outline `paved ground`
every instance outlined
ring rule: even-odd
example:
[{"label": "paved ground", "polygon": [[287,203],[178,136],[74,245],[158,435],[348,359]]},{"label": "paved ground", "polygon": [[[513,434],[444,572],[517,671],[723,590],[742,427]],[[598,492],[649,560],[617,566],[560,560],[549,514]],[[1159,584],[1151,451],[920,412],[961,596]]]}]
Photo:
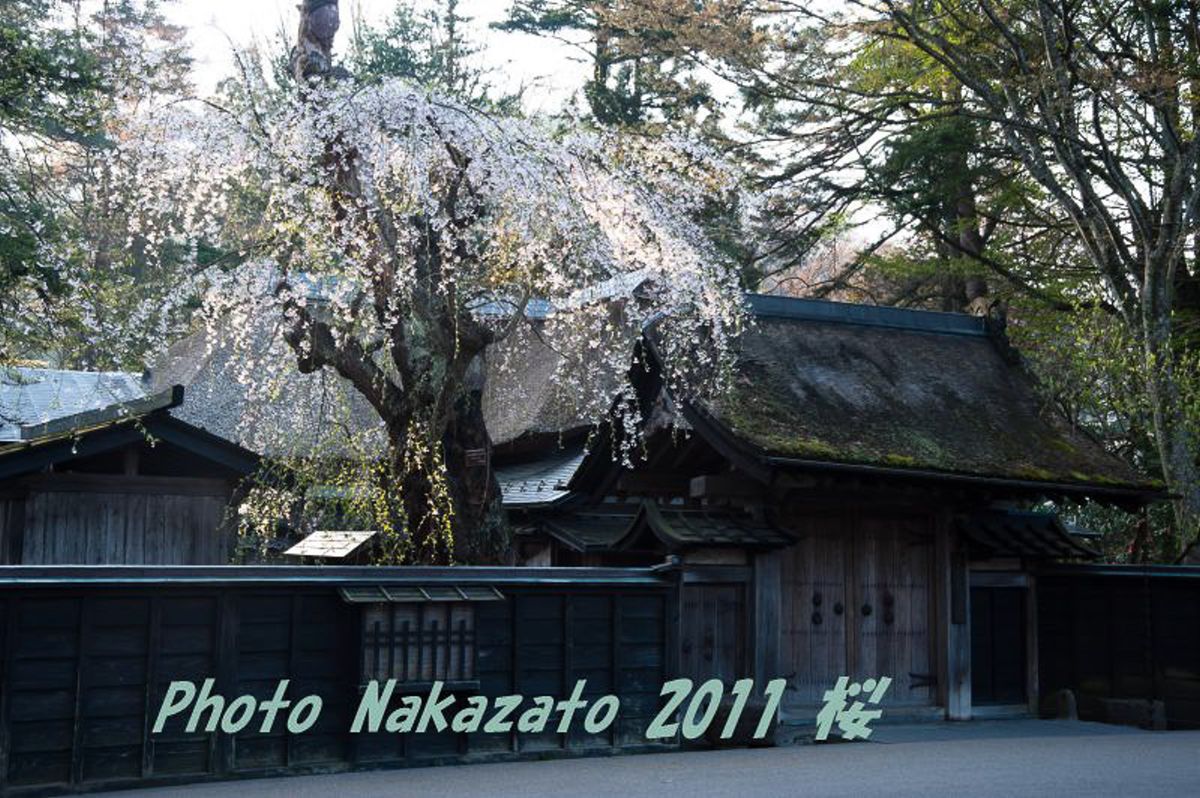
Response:
[{"label": "paved ground", "polygon": [[1200,795],[1200,732],[1147,732],[1104,725],[1065,721],[1006,720],[953,724],[878,727],[870,743],[792,746],[787,748],[697,752],[414,769],[228,782],[159,790],[141,790],[119,794],[134,798],[171,795],[187,798],[399,798],[407,796],[469,798],[532,798],[538,796],[652,796],[717,797],[796,796],[956,796],[1039,796],[1103,798],[1110,796],[1194,797]]}]

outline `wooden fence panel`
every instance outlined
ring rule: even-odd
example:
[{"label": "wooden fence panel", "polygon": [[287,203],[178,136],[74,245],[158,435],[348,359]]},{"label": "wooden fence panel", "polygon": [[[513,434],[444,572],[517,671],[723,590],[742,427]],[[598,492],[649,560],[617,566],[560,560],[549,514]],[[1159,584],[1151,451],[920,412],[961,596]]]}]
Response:
[{"label": "wooden fence panel", "polygon": [[1081,715],[1088,715],[1089,703],[1101,698],[1139,698],[1163,700],[1170,728],[1200,728],[1200,569],[1182,567],[1143,568],[1111,566],[1058,569],[1039,575],[1037,591],[1040,695],[1047,696],[1064,687],[1077,693]]},{"label": "wooden fence panel", "polygon": [[[610,748],[649,747],[643,733],[659,704],[659,691],[668,674],[669,614],[674,587],[647,574],[636,584],[597,584],[594,576],[539,585],[532,571],[517,568],[531,583],[501,585],[504,600],[479,602],[475,607],[474,679],[454,689],[492,698],[515,693],[567,698],[578,679],[586,679],[585,700],[612,693],[622,700],[618,721],[606,734],[590,735],[583,731],[583,712],[577,713],[570,735],[555,734],[558,714],[543,734],[427,733],[348,733],[363,689],[361,605],[347,603],[327,576],[324,584],[295,584],[295,574],[336,570],[286,568],[234,584],[177,584],[180,570],[137,569],[137,581],[89,585],[80,575],[130,571],[104,568],[35,569],[40,573],[70,573],[60,584],[5,581],[4,575],[34,570],[0,568],[0,795],[76,791],[154,783],[164,784],[238,776],[502,758]],[[261,714],[236,735],[204,730],[185,731],[190,711],[169,718],[160,734],[150,733],[171,681],[201,682],[215,678],[214,691],[229,701],[246,694],[269,700],[281,679],[290,679],[287,696],[321,695],[323,706],[317,725],[302,734],[288,733],[284,711],[270,733],[258,733]],[[162,571],[162,583],[146,577]]]}]

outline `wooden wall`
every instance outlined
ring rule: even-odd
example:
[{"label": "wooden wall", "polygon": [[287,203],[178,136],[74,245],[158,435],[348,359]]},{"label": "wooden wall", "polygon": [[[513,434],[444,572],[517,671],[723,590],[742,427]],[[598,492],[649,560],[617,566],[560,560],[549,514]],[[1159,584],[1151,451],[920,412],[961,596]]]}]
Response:
[{"label": "wooden wall", "polygon": [[[279,578],[268,575],[233,585],[62,584],[58,586],[0,585],[0,795],[78,791],[138,784],[162,784],[261,774],[419,764],[646,747],[644,731],[658,707],[660,687],[668,675],[672,588],[646,575],[640,584],[595,585],[563,578],[553,587],[501,584],[506,600],[476,604],[479,636],[476,673],[479,694],[494,696],[516,693],[567,697],[577,679],[587,679],[586,698],[610,692],[621,697],[619,721],[602,736],[588,737],[579,718],[570,735],[348,734],[360,687],[359,607],[342,601],[335,584],[298,585],[297,568],[277,568]],[[184,733],[185,713],[171,720],[162,734],[148,733],[170,681],[217,678],[217,691],[229,698],[248,693],[268,699],[281,678],[290,678],[289,698],[316,692],[325,704],[317,727],[300,735],[288,734],[280,721],[272,734],[259,734],[256,722],[239,735]]]},{"label": "wooden wall", "polygon": [[20,562],[24,526],[25,502],[23,495],[0,495],[0,565],[9,564],[15,564]]},{"label": "wooden wall", "polygon": [[1096,698],[1142,698],[1163,700],[1169,727],[1200,728],[1200,568],[1190,567],[1140,569],[1135,567],[1098,566],[1050,571],[1037,576],[1039,679],[1041,696],[1048,697],[1063,687],[1076,691],[1081,718],[1087,716]]},{"label": "wooden wall", "polygon": [[19,563],[29,565],[54,564],[223,564],[229,561],[232,538],[224,522],[230,494],[229,484],[218,480],[153,477],[111,477],[64,475],[32,482],[23,503]]}]

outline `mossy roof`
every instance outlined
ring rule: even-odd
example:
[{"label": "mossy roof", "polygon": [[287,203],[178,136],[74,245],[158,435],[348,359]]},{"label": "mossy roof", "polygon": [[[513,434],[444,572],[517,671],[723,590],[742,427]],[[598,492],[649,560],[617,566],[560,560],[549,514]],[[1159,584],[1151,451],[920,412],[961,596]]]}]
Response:
[{"label": "mossy roof", "polygon": [[1040,400],[1031,377],[986,329],[983,321],[969,316],[768,297],[750,297],[755,321],[738,342],[738,359],[733,389],[726,395],[697,407],[752,449],[771,458],[853,464],[1060,484],[1147,489],[1155,487]]}]

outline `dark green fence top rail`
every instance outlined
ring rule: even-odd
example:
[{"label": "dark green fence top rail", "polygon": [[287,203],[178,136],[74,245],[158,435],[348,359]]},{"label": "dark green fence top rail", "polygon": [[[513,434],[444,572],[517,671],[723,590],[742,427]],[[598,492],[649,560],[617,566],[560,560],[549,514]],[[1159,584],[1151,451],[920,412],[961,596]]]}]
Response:
[{"label": "dark green fence top rail", "polygon": [[492,567],[470,566],[437,567],[429,566],[187,566],[70,565],[66,566],[0,566],[0,589],[37,586],[76,585],[106,585],[123,586],[223,584],[234,585],[373,585],[432,584],[559,586],[631,586],[666,587],[672,582],[651,568],[628,568]]},{"label": "dark green fence top rail", "polygon": [[1179,578],[1200,580],[1200,566],[1176,565],[1133,565],[1111,564],[1046,564],[1038,569],[1038,573],[1048,576],[1069,575],[1139,578]]}]

